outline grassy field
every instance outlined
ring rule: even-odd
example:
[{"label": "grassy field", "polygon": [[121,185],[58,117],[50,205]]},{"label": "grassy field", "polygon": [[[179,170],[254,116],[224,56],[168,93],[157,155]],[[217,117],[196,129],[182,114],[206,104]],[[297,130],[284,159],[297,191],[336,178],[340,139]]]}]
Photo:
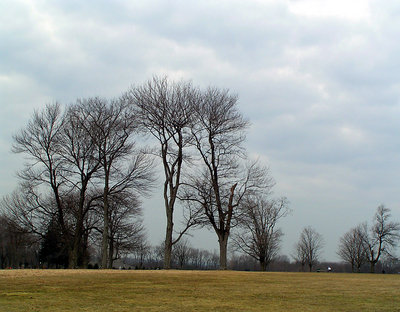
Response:
[{"label": "grassy field", "polygon": [[0,311],[153,311],[400,311],[400,275],[312,273],[275,273],[216,271],[118,271],[78,270],[2,270],[0,274]]}]

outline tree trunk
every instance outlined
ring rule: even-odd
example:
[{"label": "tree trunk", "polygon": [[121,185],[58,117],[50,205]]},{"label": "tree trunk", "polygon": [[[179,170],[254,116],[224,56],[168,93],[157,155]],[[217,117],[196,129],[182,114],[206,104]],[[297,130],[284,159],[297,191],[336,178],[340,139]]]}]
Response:
[{"label": "tree trunk", "polygon": [[169,269],[171,268],[172,248],[172,244],[173,224],[173,215],[172,208],[171,210],[169,206],[166,212],[167,218],[166,236],[164,244],[164,269]]},{"label": "tree trunk", "polygon": [[265,260],[259,260],[261,272],[262,270],[263,272],[266,271],[267,265]]},{"label": "tree trunk", "polygon": [[84,223],[85,211],[84,212],[85,198],[86,190],[87,186],[90,176],[87,176],[85,180],[84,178],[81,183],[82,183],[80,194],[77,219],[76,226],[74,233],[73,242],[73,246],[70,255],[69,268],[72,269],[78,268],[79,252],[82,247],[82,243]]},{"label": "tree trunk", "polygon": [[219,269],[222,270],[227,270],[227,252],[228,238],[229,236],[225,234],[226,235],[219,235],[219,241],[218,239],[220,250],[220,260]]},{"label": "tree trunk", "polygon": [[114,258],[113,259],[114,249],[114,244],[112,240],[111,239],[109,244],[108,259],[108,268],[111,269],[113,268],[113,264]]},{"label": "tree trunk", "polygon": [[90,259],[89,260],[88,247],[88,234],[86,231],[85,234],[83,236],[83,247],[82,254],[82,263],[81,267],[85,269],[87,269]]},{"label": "tree trunk", "polygon": [[370,273],[375,273],[375,262],[371,261],[370,264]]},{"label": "tree trunk", "polygon": [[102,239],[102,258],[101,267],[102,269],[106,269],[109,268],[107,264],[108,264],[108,241],[109,243],[108,232],[109,225],[108,218],[108,206],[105,205],[104,208],[104,225]]},{"label": "tree trunk", "polygon": [[101,268],[104,269],[110,268],[107,265],[108,260],[108,256],[109,230],[109,209],[108,194],[109,190],[108,183],[108,175],[106,172],[103,200],[103,219],[104,223],[103,227],[102,244],[102,257]]},{"label": "tree trunk", "polygon": [[70,253],[69,265],[69,269],[74,269],[78,268],[78,266],[79,252],[81,247],[82,237],[83,220],[82,220],[81,216],[79,216],[74,235],[73,247]]}]

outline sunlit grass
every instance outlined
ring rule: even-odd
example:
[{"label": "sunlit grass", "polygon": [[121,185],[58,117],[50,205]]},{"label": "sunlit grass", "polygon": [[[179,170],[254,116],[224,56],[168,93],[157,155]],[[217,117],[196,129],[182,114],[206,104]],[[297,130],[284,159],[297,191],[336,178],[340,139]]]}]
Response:
[{"label": "sunlit grass", "polygon": [[9,270],[0,272],[0,311],[400,311],[400,276],[396,275],[310,273],[274,273],[215,271],[130,271],[68,270]]}]

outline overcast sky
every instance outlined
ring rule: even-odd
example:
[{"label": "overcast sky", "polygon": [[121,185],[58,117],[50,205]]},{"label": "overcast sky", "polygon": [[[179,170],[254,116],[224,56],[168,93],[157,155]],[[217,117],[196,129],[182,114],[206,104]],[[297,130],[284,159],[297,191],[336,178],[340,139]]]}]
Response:
[{"label": "overcast sky", "polygon": [[[174,79],[191,79],[195,85],[228,88],[239,95],[241,112],[252,122],[246,145],[249,155],[268,165],[276,182],[275,195],[288,197],[293,214],[280,223],[285,235],[282,252],[289,256],[303,226],[312,225],[325,239],[324,260],[337,260],[336,253],[339,237],[358,223],[371,220],[378,204],[383,203],[392,210],[393,217],[400,220],[400,7],[400,2],[393,0],[369,1],[320,0],[174,1],[35,1],[1,0],[0,8],[0,196],[10,193],[16,186],[15,172],[23,167],[21,157],[11,154],[12,136],[27,123],[34,110],[56,100],[67,104],[79,97],[98,96],[111,97],[118,96],[132,84],[139,84],[155,75],[167,75]],[[161,204],[155,199],[145,201],[145,220],[151,242],[157,243],[163,239],[165,218]],[[213,249],[217,247],[215,233],[201,233],[192,238],[192,246]]]}]

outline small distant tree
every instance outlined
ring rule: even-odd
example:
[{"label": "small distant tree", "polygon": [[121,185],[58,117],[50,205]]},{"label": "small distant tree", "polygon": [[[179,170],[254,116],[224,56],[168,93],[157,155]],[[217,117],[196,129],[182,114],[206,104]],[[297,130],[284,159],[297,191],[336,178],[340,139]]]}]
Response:
[{"label": "small distant tree", "polygon": [[191,255],[191,251],[192,249],[187,239],[183,239],[178,242],[178,243],[174,245],[173,254],[177,261],[180,269],[182,269],[187,263],[188,262]]},{"label": "small distant tree", "polygon": [[365,244],[367,260],[370,264],[370,272],[374,273],[376,264],[382,255],[392,256],[392,250],[396,245],[400,237],[400,223],[396,222],[390,221],[391,214],[390,213],[390,209],[385,207],[384,205],[380,205],[377,209],[374,218],[374,223],[370,229],[368,230],[367,224],[364,224],[363,229],[364,244]]},{"label": "small distant tree", "polygon": [[351,264],[352,272],[360,272],[361,267],[367,260],[367,251],[365,241],[365,234],[364,229],[362,224],[352,229],[347,232],[340,238],[339,249],[337,253],[343,260]]},{"label": "small distant tree", "polygon": [[277,226],[278,221],[289,213],[289,210],[286,198],[275,199],[269,199],[265,196],[259,195],[247,199],[243,208],[243,213],[239,225],[241,229],[233,238],[236,248],[258,261],[260,265],[260,270],[265,271],[269,264],[277,255],[279,251],[281,239],[283,233]]},{"label": "small distant tree", "polygon": [[295,259],[300,262],[308,265],[310,273],[314,265],[317,264],[319,259],[321,250],[323,246],[323,239],[321,235],[317,232],[310,226],[304,228],[300,235],[300,238],[298,242],[295,246]]},{"label": "small distant tree", "polygon": [[147,241],[148,240],[143,239],[138,245],[135,249],[134,253],[136,260],[137,264],[138,262],[137,268],[140,269],[144,269],[144,264],[151,252],[151,247]]}]

